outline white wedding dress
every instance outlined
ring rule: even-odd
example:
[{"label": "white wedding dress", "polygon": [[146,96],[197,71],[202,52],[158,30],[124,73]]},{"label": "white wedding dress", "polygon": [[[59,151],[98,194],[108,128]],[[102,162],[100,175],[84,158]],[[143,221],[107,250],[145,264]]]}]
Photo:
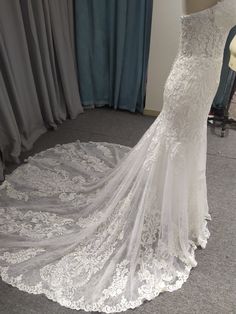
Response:
[{"label": "white wedding dress", "polygon": [[118,312],[137,307],[145,300],[151,300],[163,291],[172,291],[180,288],[187,279],[191,268],[197,264],[195,259],[194,252],[197,246],[205,247],[209,234],[205,220],[210,218],[208,211],[205,169],[206,165],[206,120],[214,96],[218,87],[224,47],[229,30],[236,22],[236,0],[224,0],[212,8],[190,15],[181,17],[182,31],[179,52],[165,86],[163,110],[134,148],[103,142],[73,143],[56,146],[31,157],[11,174],[0,187],[0,273],[4,281],[28,293],[42,294],[66,307],[88,311]]}]

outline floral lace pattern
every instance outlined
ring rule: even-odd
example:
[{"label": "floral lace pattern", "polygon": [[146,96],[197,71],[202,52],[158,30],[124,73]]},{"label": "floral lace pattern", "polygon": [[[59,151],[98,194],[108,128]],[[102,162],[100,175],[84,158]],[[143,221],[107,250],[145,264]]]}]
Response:
[{"label": "floral lace pattern", "polygon": [[36,212],[29,210],[24,212],[23,210],[18,210],[15,208],[10,207],[8,208],[0,208],[0,232],[8,234],[18,234],[22,236],[25,236],[36,239],[49,238],[56,235],[61,235],[65,233],[68,229],[70,230],[73,223],[75,223],[72,219],[60,217],[55,214],[46,213],[42,212]]},{"label": "floral lace pattern", "polygon": [[236,18],[235,0],[224,0],[212,8],[192,15],[182,17],[182,33],[179,52],[165,86],[163,111],[133,148],[107,142],[93,142],[83,143],[79,141],[54,147],[29,158],[8,177],[0,187],[0,273],[3,280],[24,291],[35,294],[43,293],[49,298],[69,308],[88,311],[118,312],[137,307],[146,300],[151,300],[163,291],[173,291],[180,288],[187,279],[191,268],[197,265],[194,252],[198,245],[205,247],[209,234],[206,222],[210,217],[208,210],[205,173],[206,159],[206,118],[218,85],[224,45],[229,29],[234,25]]}]

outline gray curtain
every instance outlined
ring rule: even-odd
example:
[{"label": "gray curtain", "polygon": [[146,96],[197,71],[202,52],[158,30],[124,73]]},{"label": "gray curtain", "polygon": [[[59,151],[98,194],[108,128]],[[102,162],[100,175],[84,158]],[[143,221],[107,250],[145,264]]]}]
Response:
[{"label": "gray curtain", "polygon": [[30,149],[37,138],[49,128],[56,128],[57,124],[68,118],[74,118],[83,111],[80,101],[75,55],[73,19],[73,0],[0,0],[0,119],[0,155],[4,161],[17,161],[21,151]]},{"label": "gray curtain", "polygon": [[145,101],[147,69],[150,41],[153,0],[75,0],[76,44],[77,49],[78,71],[81,99],[84,107],[102,106],[106,104],[114,108],[126,109],[132,112],[137,111],[142,112]]}]

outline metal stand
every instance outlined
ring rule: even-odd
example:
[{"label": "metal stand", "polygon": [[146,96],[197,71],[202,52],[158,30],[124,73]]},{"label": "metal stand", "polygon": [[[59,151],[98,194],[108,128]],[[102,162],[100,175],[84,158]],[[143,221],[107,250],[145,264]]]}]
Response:
[{"label": "metal stand", "polygon": [[236,81],[234,84],[234,87],[231,93],[230,99],[228,103],[225,107],[223,111],[223,114],[219,115],[215,114],[211,115],[211,113],[208,117],[208,125],[215,128],[217,127],[221,127],[221,137],[225,137],[226,129],[227,129],[227,125],[234,126],[236,127],[236,120],[229,118],[229,112],[231,101],[232,98],[236,88]]},{"label": "metal stand", "polygon": [[227,129],[227,125],[231,125],[236,126],[236,120],[229,118],[228,113],[227,111],[223,116],[211,116],[211,114],[208,118],[208,125],[215,128],[217,127],[221,127],[221,137],[225,137],[226,129]]}]

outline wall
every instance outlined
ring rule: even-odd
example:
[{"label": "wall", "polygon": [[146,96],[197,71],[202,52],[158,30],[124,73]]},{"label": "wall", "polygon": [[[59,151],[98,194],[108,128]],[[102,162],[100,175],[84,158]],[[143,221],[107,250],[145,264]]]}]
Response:
[{"label": "wall", "polygon": [[207,8],[215,4],[218,0],[153,0],[153,11],[152,28],[150,54],[148,72],[147,93],[145,110],[145,114],[152,114],[156,115],[157,112],[161,110],[163,103],[163,92],[165,83],[177,53],[178,49],[180,33],[180,17],[186,12],[188,13]]},{"label": "wall", "polygon": [[182,0],[153,0],[153,9],[152,28],[150,52],[148,71],[147,93],[145,111],[146,114],[161,110],[163,101],[163,91],[165,82],[177,53],[180,33],[180,17],[182,14]]}]

